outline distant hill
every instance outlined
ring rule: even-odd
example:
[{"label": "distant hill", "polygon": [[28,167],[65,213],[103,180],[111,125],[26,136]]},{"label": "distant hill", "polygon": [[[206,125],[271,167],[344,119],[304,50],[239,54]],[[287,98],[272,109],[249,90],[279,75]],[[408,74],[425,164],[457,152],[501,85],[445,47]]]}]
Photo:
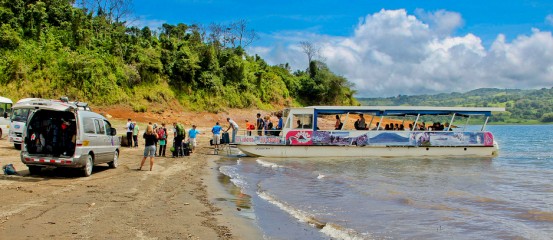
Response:
[{"label": "distant hill", "polygon": [[489,120],[496,123],[503,123],[530,124],[549,123],[553,122],[553,88],[548,89],[544,88],[536,90],[505,89],[489,88],[482,88],[463,93],[456,92],[431,95],[417,95],[413,96],[399,95],[395,97],[381,98],[357,98],[361,105],[384,106],[400,105],[405,106],[447,106],[451,107],[455,106],[462,107],[505,107],[507,112],[497,113]]}]

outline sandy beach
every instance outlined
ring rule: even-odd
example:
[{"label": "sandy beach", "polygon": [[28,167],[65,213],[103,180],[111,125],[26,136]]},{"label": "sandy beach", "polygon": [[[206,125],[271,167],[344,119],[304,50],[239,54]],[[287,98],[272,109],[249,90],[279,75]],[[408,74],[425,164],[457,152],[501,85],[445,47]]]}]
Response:
[{"label": "sandy beach", "polygon": [[[0,165],[13,163],[20,176],[0,176],[0,239],[263,239],[262,235],[252,221],[236,214],[237,209],[227,202],[214,200],[227,196],[223,189],[217,185],[215,161],[220,158],[209,145],[210,134],[202,134],[199,138],[199,147],[191,156],[180,158],[156,157],[153,171],[137,171],[143,152],[143,141],[139,140],[140,148],[121,148],[119,168],[111,169],[106,165],[96,165],[91,177],[80,177],[80,171],[68,169],[44,169],[40,175],[29,175],[27,168],[19,159],[19,152],[4,138],[0,140]],[[201,132],[210,132],[208,127],[202,127]],[[123,133],[122,127],[118,126],[118,133]],[[143,130],[145,125],[140,124]]]}]

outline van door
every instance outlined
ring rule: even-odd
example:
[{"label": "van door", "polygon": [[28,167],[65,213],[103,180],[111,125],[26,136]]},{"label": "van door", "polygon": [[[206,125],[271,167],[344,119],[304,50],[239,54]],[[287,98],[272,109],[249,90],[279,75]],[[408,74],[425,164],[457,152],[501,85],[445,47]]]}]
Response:
[{"label": "van door", "polygon": [[107,162],[110,158],[111,154],[110,147],[108,144],[109,139],[107,138],[104,120],[95,118],[94,121],[95,129],[96,133],[95,138],[96,136],[96,144],[95,146],[97,150],[95,153],[96,154],[98,159],[97,163],[103,162]]}]

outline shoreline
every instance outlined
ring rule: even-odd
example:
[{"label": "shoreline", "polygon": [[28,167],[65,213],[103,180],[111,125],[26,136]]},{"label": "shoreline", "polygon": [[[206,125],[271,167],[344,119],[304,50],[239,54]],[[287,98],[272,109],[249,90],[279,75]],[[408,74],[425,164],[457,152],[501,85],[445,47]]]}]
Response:
[{"label": "shoreline", "polygon": [[[0,239],[47,238],[89,238],[93,239],[166,238],[203,239],[262,239],[263,236],[252,220],[238,215],[234,209],[224,202],[218,202],[216,198],[227,197],[222,186],[217,181],[216,161],[221,157],[209,154],[213,151],[209,144],[210,134],[201,134],[199,138],[198,148],[189,156],[180,158],[156,157],[153,171],[136,171],[142,157],[144,141],[140,139],[138,148],[121,147],[119,168],[111,169],[103,164],[94,166],[93,173],[90,177],[80,177],[80,171],[73,169],[45,169],[38,175],[29,175],[27,168],[20,160],[18,151],[4,138],[0,140],[0,165],[13,163],[20,176],[0,176],[0,189],[3,193],[0,198]],[[118,130],[124,128],[118,119],[111,119]],[[209,129],[201,128],[204,132]]]}]

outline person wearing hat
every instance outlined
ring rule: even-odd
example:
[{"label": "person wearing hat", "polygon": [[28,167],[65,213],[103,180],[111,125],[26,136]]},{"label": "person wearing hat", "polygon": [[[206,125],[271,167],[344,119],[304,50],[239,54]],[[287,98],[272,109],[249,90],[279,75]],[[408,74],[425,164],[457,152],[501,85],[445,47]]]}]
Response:
[{"label": "person wearing hat", "polygon": [[196,128],[196,125],[192,125],[192,129],[189,130],[189,135],[188,133],[189,138],[189,142],[191,145],[191,152],[190,150],[191,154],[195,149],[197,145],[197,141],[196,138],[197,134],[201,134],[200,133]]},{"label": "person wearing hat", "polygon": [[236,134],[239,129],[239,127],[237,123],[230,118],[227,118],[227,122],[229,122],[229,126],[225,132],[229,132],[227,131],[231,128],[233,129],[232,134],[232,138],[231,142],[234,143],[235,143],[235,140]]}]

